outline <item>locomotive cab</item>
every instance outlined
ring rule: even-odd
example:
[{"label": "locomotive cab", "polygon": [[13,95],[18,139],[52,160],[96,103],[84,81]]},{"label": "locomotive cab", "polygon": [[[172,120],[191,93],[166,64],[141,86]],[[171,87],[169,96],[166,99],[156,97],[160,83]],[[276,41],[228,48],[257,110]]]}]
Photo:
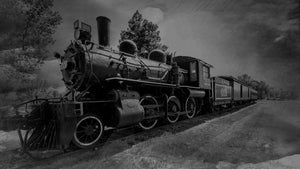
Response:
[{"label": "locomotive cab", "polygon": [[189,56],[178,56],[174,58],[174,60],[178,65],[181,69],[182,68],[189,71],[185,78],[184,76],[185,81],[184,84],[185,85],[202,88],[203,89],[211,89],[210,82],[210,68],[212,68],[212,66],[203,61],[199,59],[194,58]]}]

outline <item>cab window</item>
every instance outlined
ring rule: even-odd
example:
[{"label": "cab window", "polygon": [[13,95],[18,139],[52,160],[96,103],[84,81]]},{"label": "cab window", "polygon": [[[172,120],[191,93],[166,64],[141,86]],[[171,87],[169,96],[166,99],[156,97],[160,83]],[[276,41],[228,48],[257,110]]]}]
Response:
[{"label": "cab window", "polygon": [[205,79],[209,79],[210,77],[209,68],[207,66],[203,66],[203,76]]},{"label": "cab window", "polygon": [[197,77],[197,62],[190,62],[190,81],[193,82],[198,80]]}]

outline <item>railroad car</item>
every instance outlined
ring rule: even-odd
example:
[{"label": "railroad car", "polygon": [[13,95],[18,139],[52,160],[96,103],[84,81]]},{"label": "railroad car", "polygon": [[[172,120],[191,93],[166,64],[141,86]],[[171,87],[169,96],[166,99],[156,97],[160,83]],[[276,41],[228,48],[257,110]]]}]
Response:
[{"label": "railroad car", "polygon": [[68,90],[65,96],[60,98],[47,98],[35,99],[16,106],[16,116],[0,119],[0,129],[17,129],[23,150],[66,149],[71,143],[80,148],[86,148],[95,146],[103,136],[106,127],[119,128],[136,125],[145,130],[153,129],[159,120],[163,120],[169,123],[174,123],[178,121],[180,116],[190,119],[203,112],[203,107],[228,106],[249,100],[249,88],[231,77],[217,77],[211,78],[210,73],[211,65],[201,60],[196,56],[178,56],[166,55],[163,51],[156,49],[152,51],[146,56],[141,57],[134,42],[129,40],[122,41],[119,46],[119,50],[115,50],[110,47],[110,19],[102,16],[96,18],[98,29],[98,44],[91,41],[91,26],[78,20],[74,22],[74,39],[62,54],[56,53],[55,57],[60,60],[60,67],[64,83]]},{"label": "railroad car", "polygon": [[232,105],[233,97],[233,89],[231,81],[221,77],[212,77],[212,81],[211,86],[212,86],[212,90],[213,106],[216,108],[229,107]]},{"label": "railroad car", "polygon": [[211,83],[212,89],[212,100],[214,108],[218,108],[217,109],[235,106],[248,103],[252,101],[252,102],[257,100],[257,91],[253,89],[244,83],[235,78],[231,76],[215,76],[217,77],[212,77],[212,85]]}]

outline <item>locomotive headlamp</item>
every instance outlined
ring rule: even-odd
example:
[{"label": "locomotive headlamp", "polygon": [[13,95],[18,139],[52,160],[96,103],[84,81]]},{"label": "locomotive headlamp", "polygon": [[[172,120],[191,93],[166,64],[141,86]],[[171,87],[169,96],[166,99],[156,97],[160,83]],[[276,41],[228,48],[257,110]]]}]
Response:
[{"label": "locomotive headlamp", "polygon": [[81,43],[85,43],[85,41],[90,41],[91,39],[91,26],[85,23],[81,22],[78,20],[77,19],[74,23],[74,29],[75,29],[74,33],[74,37],[76,40],[80,40],[83,42]]},{"label": "locomotive headlamp", "polygon": [[87,24],[83,23],[81,23],[81,29],[87,32],[91,33],[91,26]]}]

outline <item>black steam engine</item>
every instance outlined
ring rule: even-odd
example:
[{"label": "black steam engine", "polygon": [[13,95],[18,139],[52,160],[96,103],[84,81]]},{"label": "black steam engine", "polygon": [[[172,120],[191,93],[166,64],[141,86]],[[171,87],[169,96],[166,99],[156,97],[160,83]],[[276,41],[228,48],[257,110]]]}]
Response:
[{"label": "black steam engine", "polygon": [[[77,20],[74,24],[74,34],[75,38],[67,48],[63,55],[55,54],[56,58],[60,59],[61,63],[60,67],[64,82],[69,92],[63,98],[49,99],[37,99],[25,103],[17,109],[17,116],[5,122],[10,123],[14,120],[16,124],[23,148],[28,150],[45,149],[50,149],[62,147],[68,147],[71,142],[82,149],[93,146],[100,140],[106,127],[120,128],[132,125],[137,125],[143,129],[148,130],[154,127],[161,118],[172,124],[179,120],[179,116],[184,116],[189,119],[202,112],[203,107],[210,108],[214,106],[226,106],[243,102],[236,102],[233,98],[233,90],[234,79],[230,82],[230,77],[221,77],[211,79],[210,74],[211,65],[201,60],[188,56],[168,56],[160,50],[153,50],[145,57],[137,56],[137,48],[134,42],[127,40],[120,43],[118,51],[111,49],[109,43],[110,19],[101,16],[97,17],[99,45],[91,41],[91,26]],[[251,101],[250,95],[246,101]],[[231,84],[233,88],[229,90]]]}]

